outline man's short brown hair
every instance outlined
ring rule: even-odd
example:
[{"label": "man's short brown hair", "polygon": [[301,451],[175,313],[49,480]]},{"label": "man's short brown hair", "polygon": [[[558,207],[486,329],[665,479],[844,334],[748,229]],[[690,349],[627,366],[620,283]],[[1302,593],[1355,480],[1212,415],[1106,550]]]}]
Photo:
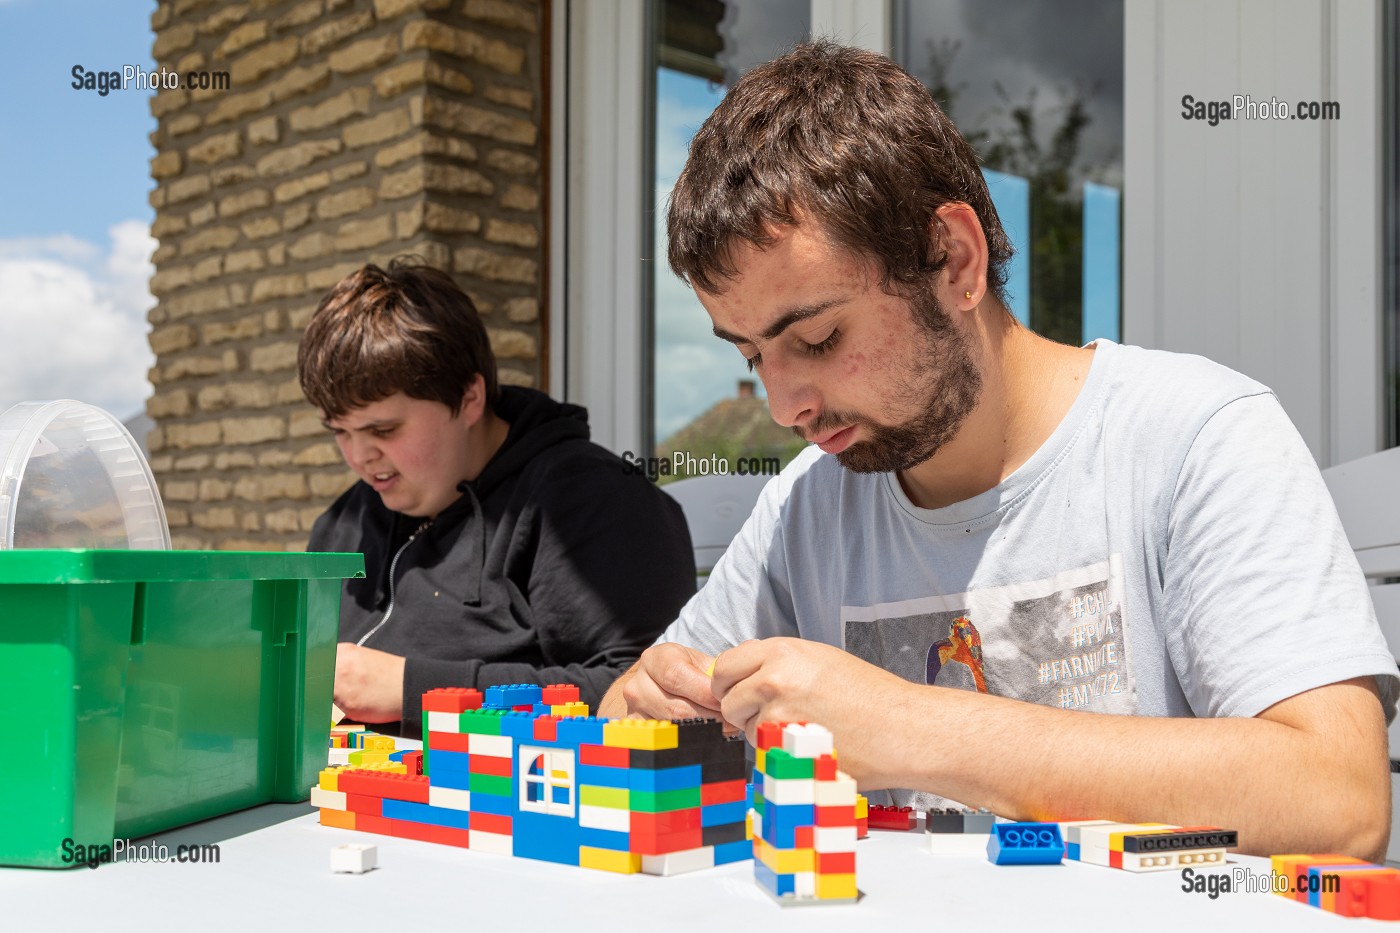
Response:
[{"label": "man's short brown hair", "polygon": [[886,57],[822,40],[796,46],[790,53],[747,72],[732,88],[694,137],[686,164],[672,192],[668,213],[669,261],[676,274],[700,290],[718,293],[736,273],[730,248],[742,241],[761,249],[773,243],[770,228],[813,220],[837,246],[876,264],[881,287],[905,296],[926,285],[946,266],[946,253],[929,240],[936,209],[948,202],[967,202],[979,218],[989,249],[988,286],[1005,305],[1006,266],[1012,253],[972,149],[920,82]]},{"label": "man's short brown hair", "polygon": [[349,411],[402,392],[410,397],[443,402],[455,414],[460,410],[464,391],[479,373],[484,379],[487,405],[494,410],[499,397],[496,365],[484,326],[472,301],[446,273],[415,261],[395,259],[386,269],[370,264],[345,277],[325,295],[304,333],[298,351],[298,371],[303,394],[328,418],[339,418]]}]

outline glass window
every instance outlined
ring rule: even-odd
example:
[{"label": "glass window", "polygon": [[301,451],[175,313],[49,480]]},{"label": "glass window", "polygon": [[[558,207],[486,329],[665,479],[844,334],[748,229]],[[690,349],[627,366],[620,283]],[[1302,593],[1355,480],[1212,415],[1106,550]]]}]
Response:
[{"label": "glass window", "polygon": [[1121,211],[1123,167],[1123,0],[1064,0],[1051,4],[1033,0],[896,0],[893,10],[895,58],[928,87],[980,156],[999,215],[1017,250],[1007,285],[1012,313],[1039,333],[1066,343],[1079,344],[1100,337],[1119,339],[1121,331]]},{"label": "glass window", "polygon": [[653,0],[654,99],[653,150],[655,189],[652,260],[652,410],[650,443],[657,457],[670,458],[672,474],[659,476],[662,483],[712,470],[718,461],[734,473],[738,459],[778,457],[783,465],[805,446],[791,431],[775,424],[769,416],[761,385],[750,376],[738,351],[713,336],[709,319],[690,289],[672,274],[666,260],[665,209],[670,190],[684,165],[689,140],[738,76],[758,64],[779,56],[810,32],[810,0]]},{"label": "glass window", "polygon": [[522,745],[519,750],[519,807],[523,811],[573,817],[574,813],[574,753],[570,750]]}]

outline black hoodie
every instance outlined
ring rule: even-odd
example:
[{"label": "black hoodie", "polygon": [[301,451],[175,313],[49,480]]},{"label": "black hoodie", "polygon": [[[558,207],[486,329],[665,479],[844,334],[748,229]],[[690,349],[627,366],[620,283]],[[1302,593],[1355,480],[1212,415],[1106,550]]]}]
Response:
[{"label": "black hoodie", "polygon": [[357,642],[383,620],[390,607],[390,572],[393,561],[393,614],[363,644],[405,658],[402,734],[416,737],[421,732],[421,693],[440,686],[477,687],[514,683],[575,683],[594,710],[606,689],[672,621],[695,588],[695,564],[687,526],[679,505],[612,453],[590,441],[586,410],[530,389],[504,387],[495,413],[510,424],[504,443],[476,479],[459,485],[463,495],[429,522],[388,510],[372,487],[358,481],[316,521],[307,550],[364,553],[367,578],[347,581],[341,608],[340,641]]}]

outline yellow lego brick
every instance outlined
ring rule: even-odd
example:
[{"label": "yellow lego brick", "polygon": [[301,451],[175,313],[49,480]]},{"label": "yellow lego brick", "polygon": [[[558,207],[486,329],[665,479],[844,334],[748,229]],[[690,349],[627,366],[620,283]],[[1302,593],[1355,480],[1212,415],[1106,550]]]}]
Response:
[{"label": "yellow lego brick", "polygon": [[746,811],[745,822],[745,837],[747,841],[752,841],[754,837],[753,834],[753,810]]},{"label": "yellow lego brick", "polygon": [[815,880],[817,898],[823,900],[855,900],[858,896],[855,874],[818,874]]},{"label": "yellow lego brick", "polygon": [[357,765],[349,766],[356,770],[361,770],[399,774],[407,774],[407,766],[400,762],[386,761],[373,761]]},{"label": "yellow lego brick", "polygon": [[336,767],[328,767],[320,771],[318,785],[321,789],[329,791],[338,791],[338,772],[343,769]]},{"label": "yellow lego brick", "polygon": [[857,819],[868,819],[869,811],[868,800],[863,795],[857,794],[855,809],[855,815]]},{"label": "yellow lego brick", "polygon": [[755,752],[755,770],[760,774],[765,773],[766,754],[766,750],[758,748]]},{"label": "yellow lego brick", "polygon": [[629,874],[641,872],[642,856],[638,853],[616,851],[586,846],[579,846],[579,865],[583,867]]},{"label": "yellow lego brick", "polygon": [[678,728],[674,722],[653,720],[619,719],[605,723],[603,729],[604,746],[642,750],[657,750],[678,748]]},{"label": "yellow lego brick", "polygon": [[356,814],[352,811],[344,811],[322,808],[319,812],[319,820],[321,825],[352,830],[356,828],[355,823]]},{"label": "yellow lego brick", "polygon": [[366,736],[364,746],[365,750],[392,752],[396,750],[395,745],[395,740],[392,736],[378,735]]},{"label": "yellow lego brick", "polygon": [[754,839],[754,858],[760,860],[777,874],[790,874],[815,871],[815,852],[811,849],[778,849],[761,838]]},{"label": "yellow lego brick", "polygon": [[352,752],[349,756],[350,765],[362,767],[372,764],[389,762],[390,751],[372,750],[365,749]]},{"label": "yellow lego brick", "polygon": [[579,803],[584,806],[592,806],[605,807],[613,809],[630,810],[630,791],[626,788],[617,788],[583,785],[579,787]]},{"label": "yellow lego brick", "polygon": [[558,717],[586,717],[590,715],[588,704],[583,702],[569,702],[571,703],[561,704],[551,706],[551,714]]}]

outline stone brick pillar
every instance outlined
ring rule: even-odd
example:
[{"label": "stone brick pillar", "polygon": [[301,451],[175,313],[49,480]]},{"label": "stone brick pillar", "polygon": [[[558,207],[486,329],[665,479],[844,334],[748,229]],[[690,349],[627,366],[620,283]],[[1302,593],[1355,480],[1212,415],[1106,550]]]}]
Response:
[{"label": "stone brick pillar", "polygon": [[352,481],[333,444],[299,391],[294,366],[299,335],[326,289],[359,265],[413,253],[452,273],[483,312],[505,384],[539,385],[542,379],[543,169],[545,0],[250,0],[240,3],[162,0],[152,19],[156,64],[177,71],[227,72],[227,88],[162,90],[151,102],[156,119],[153,206],[156,211],[151,344],[157,356],[147,411],[157,424],[148,441],[177,547],[300,550],[315,517]]}]

